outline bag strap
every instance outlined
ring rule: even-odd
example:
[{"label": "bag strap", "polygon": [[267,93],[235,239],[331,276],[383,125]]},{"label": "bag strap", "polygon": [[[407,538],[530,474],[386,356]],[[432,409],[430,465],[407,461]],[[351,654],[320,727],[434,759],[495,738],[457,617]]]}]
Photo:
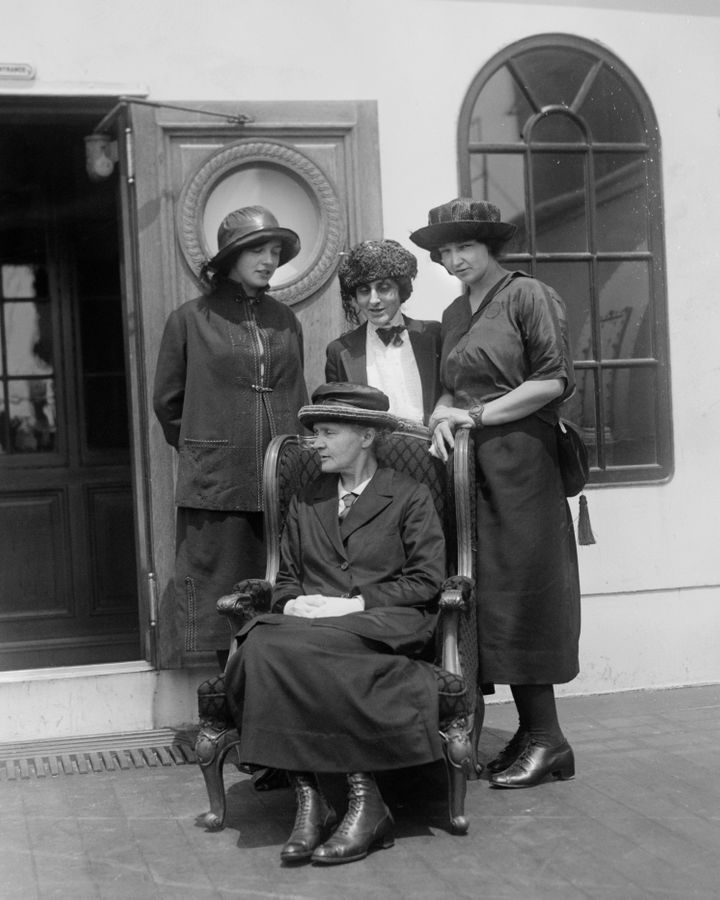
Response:
[{"label": "bag strap", "polygon": [[507,273],[489,289],[478,308],[472,315],[470,321],[470,328],[476,323],[489,304],[500,291],[512,280],[516,277],[526,277],[524,272],[514,271]]}]

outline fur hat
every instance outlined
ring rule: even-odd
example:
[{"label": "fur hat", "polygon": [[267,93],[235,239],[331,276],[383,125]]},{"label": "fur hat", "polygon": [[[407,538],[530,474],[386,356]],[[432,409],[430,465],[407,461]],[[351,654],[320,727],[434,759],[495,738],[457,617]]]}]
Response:
[{"label": "fur hat", "polygon": [[412,281],[417,273],[417,258],[396,241],[389,239],[364,241],[356,246],[344,256],[338,272],[342,298],[344,306],[352,302],[357,286],[385,278],[404,281],[406,288],[404,300],[412,293]]},{"label": "fur hat", "polygon": [[397,424],[397,419],[389,413],[389,400],[386,394],[372,386],[343,382],[336,382],[320,385],[312,395],[312,405],[307,405],[300,408],[298,417],[302,424],[310,428],[317,422],[335,421],[370,426],[382,429],[393,430]]},{"label": "fur hat", "polygon": [[508,240],[514,235],[516,228],[514,224],[502,222],[499,208],[488,201],[476,201],[470,198],[457,198],[432,209],[428,213],[428,225],[413,232],[409,239],[418,246],[431,252],[431,258],[438,263],[440,259],[437,249],[444,244],[472,239],[482,242],[489,240],[502,242]]},{"label": "fur hat", "polygon": [[300,238],[293,230],[280,227],[276,218],[269,210],[261,206],[248,206],[229,213],[220,224],[218,231],[218,253],[207,262],[206,267],[222,274],[226,274],[236,254],[247,247],[275,239],[282,241],[279,264],[283,265],[295,257],[300,251]]}]

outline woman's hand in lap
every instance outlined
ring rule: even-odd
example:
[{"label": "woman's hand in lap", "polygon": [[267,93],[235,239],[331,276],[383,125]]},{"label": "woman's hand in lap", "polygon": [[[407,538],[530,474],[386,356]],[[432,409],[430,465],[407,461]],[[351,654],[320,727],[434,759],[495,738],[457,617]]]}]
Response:
[{"label": "woman's hand in lap", "polygon": [[310,618],[318,618],[340,616],[364,610],[364,602],[361,597],[325,597],[321,595],[302,595],[287,602],[284,609],[284,614]]}]

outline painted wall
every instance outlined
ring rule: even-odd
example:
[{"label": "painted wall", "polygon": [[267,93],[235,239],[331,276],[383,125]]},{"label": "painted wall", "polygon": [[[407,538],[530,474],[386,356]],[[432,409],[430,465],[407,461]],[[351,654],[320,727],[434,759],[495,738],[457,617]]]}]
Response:
[{"label": "painted wall", "polygon": [[[239,111],[244,100],[378,99],[385,235],[407,243],[408,232],[425,223],[428,208],[455,196],[457,189],[455,137],[458,113],[466,90],[480,67],[502,47],[528,35],[552,32],[570,33],[601,42],[629,66],[648,92],[658,118],[662,140],[676,473],[668,485],[591,490],[590,504],[597,545],[580,549],[584,608],[581,677],[565,690],[585,692],[720,681],[720,554],[717,547],[720,468],[715,461],[720,440],[719,377],[716,345],[720,327],[720,304],[712,288],[720,275],[720,175],[719,156],[720,11],[712,0],[624,0],[620,2],[485,2],[478,0],[209,0],[204,4],[159,0],[68,0],[63,4],[30,0],[2,18],[0,61],[33,63],[38,80],[31,88],[0,81],[0,91],[85,92],[108,84],[120,93],[142,83],[154,100],[237,100]],[[456,282],[424,258],[408,312],[416,317],[437,318],[457,292]]]}]

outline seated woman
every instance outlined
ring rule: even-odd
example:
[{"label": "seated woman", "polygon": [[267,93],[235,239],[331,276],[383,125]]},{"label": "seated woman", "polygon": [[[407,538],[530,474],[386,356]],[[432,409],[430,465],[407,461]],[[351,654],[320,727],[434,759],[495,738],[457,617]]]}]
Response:
[{"label": "seated woman", "polygon": [[[388,395],[392,414],[410,422],[427,424],[435,404],[442,392],[439,374],[441,333],[440,322],[416,320],[405,315],[400,309],[412,294],[418,264],[415,256],[395,241],[387,239],[360,243],[344,256],[338,272],[342,302],[347,322],[356,328],[327,345],[325,374],[327,383],[347,381],[373,385]],[[367,320],[360,324],[359,311]]]},{"label": "seated woman", "polygon": [[[283,862],[346,863],[363,858],[373,845],[392,846],[394,822],[371,773],[429,763],[443,756],[438,731],[437,688],[431,666],[417,658],[431,640],[436,618],[431,606],[440,589],[446,568],[443,532],[428,487],[392,469],[378,467],[374,445],[394,424],[386,394],[370,386],[334,382],[319,387],[313,395],[313,405],[301,407],[298,418],[314,432],[313,445],[320,456],[322,475],[291,502],[282,540],[280,569],[273,593],[273,612],[253,618],[238,634],[239,648],[230,659],[225,676],[228,698],[241,738],[239,754],[244,762],[288,770],[299,803],[294,828],[280,855]],[[319,786],[315,773],[346,773],[349,786],[348,810],[340,825]]]}]

